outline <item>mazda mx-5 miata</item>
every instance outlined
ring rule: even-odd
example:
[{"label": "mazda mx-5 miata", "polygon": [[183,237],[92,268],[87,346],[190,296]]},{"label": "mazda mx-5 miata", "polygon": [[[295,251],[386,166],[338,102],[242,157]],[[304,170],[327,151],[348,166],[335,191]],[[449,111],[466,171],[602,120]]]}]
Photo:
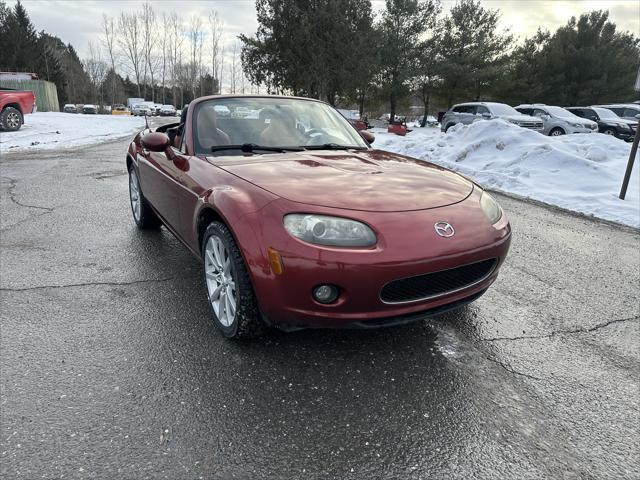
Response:
[{"label": "mazda mx-5 miata", "polygon": [[229,338],[256,337],[268,324],[291,330],[302,327],[376,327],[420,320],[478,299],[495,280],[509,247],[511,233],[507,216],[489,194],[469,179],[430,163],[371,148],[372,133],[358,131],[331,106],[318,100],[280,96],[212,96],[195,99],[183,112],[179,123],[140,132],[129,146],[126,160],[129,174],[130,201],[135,222],[141,229],[165,225],[203,264],[203,277],[216,326]]}]

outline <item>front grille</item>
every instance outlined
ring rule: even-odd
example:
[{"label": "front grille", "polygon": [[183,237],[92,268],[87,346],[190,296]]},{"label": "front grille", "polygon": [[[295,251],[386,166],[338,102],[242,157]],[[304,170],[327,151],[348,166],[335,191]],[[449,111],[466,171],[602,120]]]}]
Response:
[{"label": "front grille", "polygon": [[534,122],[523,122],[519,124],[521,127],[526,128],[537,130],[542,130],[543,128],[543,124]]},{"label": "front grille", "polygon": [[497,263],[495,258],[459,267],[393,281],[384,286],[381,293],[381,300],[386,303],[401,303],[427,299],[467,288],[485,279],[494,269]]}]

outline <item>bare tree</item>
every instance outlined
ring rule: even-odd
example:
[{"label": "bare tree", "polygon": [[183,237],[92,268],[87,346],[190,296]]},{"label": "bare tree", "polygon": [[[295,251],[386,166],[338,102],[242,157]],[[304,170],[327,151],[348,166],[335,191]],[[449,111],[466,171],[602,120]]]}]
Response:
[{"label": "bare tree", "polygon": [[169,38],[168,51],[168,63],[171,80],[173,95],[173,102],[178,104],[177,99],[178,97],[177,92],[179,87],[180,91],[180,104],[175,106],[183,107],[184,99],[181,79],[183,47],[184,39],[182,22],[175,12],[172,12],[169,17],[168,26],[168,34]]},{"label": "bare tree", "polygon": [[221,39],[223,32],[223,23],[220,18],[217,11],[211,10],[209,15],[209,19],[211,42],[210,48],[211,60],[211,68],[213,80],[212,85],[212,94],[221,93],[221,89],[219,73],[222,55],[221,43]]},{"label": "bare tree", "polygon": [[104,105],[103,84],[107,74],[108,69],[108,65],[102,58],[100,48],[91,41],[89,41],[89,57],[83,61],[83,66],[90,80],[92,91],[92,101],[99,104],[101,107]]},{"label": "bare tree", "polygon": [[220,54],[220,58],[217,75],[216,76],[218,80],[219,88],[219,93],[222,93],[222,89],[224,73],[225,63],[225,46],[222,42]]},{"label": "bare tree", "polygon": [[116,61],[117,57],[116,42],[116,36],[115,23],[113,18],[109,17],[105,14],[103,14],[103,19],[101,37],[101,42],[109,57],[111,69],[113,73],[111,76],[112,80],[111,91],[111,105],[115,105],[116,87],[116,78],[115,74],[116,70]]},{"label": "bare tree", "polygon": [[120,34],[118,42],[126,60],[125,65],[128,70],[134,75],[137,86],[138,95],[141,96],[141,68],[143,67],[144,57],[141,28],[137,12],[128,13],[122,12],[119,18],[119,26]]},{"label": "bare tree", "polygon": [[151,100],[155,102],[155,82],[154,75],[156,72],[158,64],[158,60],[155,54],[155,48],[157,40],[156,19],[155,13],[149,2],[144,2],[141,16],[142,30],[143,56],[144,72],[143,76],[144,82],[144,93],[145,99],[147,92],[147,72],[149,73],[151,86]]},{"label": "bare tree", "polygon": [[238,46],[238,42],[234,40],[231,56],[229,68],[230,78],[230,93],[235,94],[238,87],[240,83],[240,77],[242,68],[239,56]]},{"label": "bare tree", "polygon": [[165,89],[167,73],[168,73],[167,68],[169,63],[170,45],[170,39],[169,22],[165,13],[163,13],[162,22],[162,31],[160,35],[160,48],[161,52],[160,69],[161,78],[162,98],[162,103],[166,105],[166,94]]},{"label": "bare tree", "polygon": [[193,15],[190,20],[187,35],[190,42],[189,55],[190,53],[188,68],[188,82],[193,97],[196,97],[196,86],[201,72],[202,54],[204,37],[204,33],[202,29],[202,19],[197,15]]}]

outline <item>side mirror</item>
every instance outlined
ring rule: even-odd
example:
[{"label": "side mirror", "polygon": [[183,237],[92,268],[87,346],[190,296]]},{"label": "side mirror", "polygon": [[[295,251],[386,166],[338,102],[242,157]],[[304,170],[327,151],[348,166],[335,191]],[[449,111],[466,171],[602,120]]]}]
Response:
[{"label": "side mirror", "polygon": [[363,139],[370,144],[373,144],[375,140],[375,136],[372,133],[365,130],[363,130],[359,131],[360,134]]},{"label": "side mirror", "polygon": [[489,113],[484,113],[483,112],[482,117],[486,119],[491,119],[492,117],[493,116]]},{"label": "side mirror", "polygon": [[165,133],[157,132],[151,132],[144,135],[141,140],[141,143],[144,148],[150,151],[157,152],[164,152],[171,145],[169,137]]}]

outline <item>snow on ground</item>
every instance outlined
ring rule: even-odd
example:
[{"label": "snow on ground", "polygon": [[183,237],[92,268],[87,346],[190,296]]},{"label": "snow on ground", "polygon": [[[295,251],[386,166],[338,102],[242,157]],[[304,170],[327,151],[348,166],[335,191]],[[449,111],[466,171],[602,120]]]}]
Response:
[{"label": "snow on ground", "polygon": [[135,131],[141,129],[145,120],[141,117],[101,115],[75,114],[52,112],[38,112],[25,116],[25,124],[18,131],[12,132],[0,131],[0,153],[57,149],[81,146],[109,140],[130,135]]},{"label": "snow on ground", "polygon": [[557,137],[548,137],[501,120],[480,121],[470,125],[455,125],[445,135],[437,128],[416,128],[405,137],[389,134],[384,130],[375,128],[375,147],[435,163],[459,172],[474,179],[487,188],[519,195],[578,212],[640,228],[640,165],[636,161],[625,200],[620,200],[618,196],[632,144],[601,133],[568,135]]}]

